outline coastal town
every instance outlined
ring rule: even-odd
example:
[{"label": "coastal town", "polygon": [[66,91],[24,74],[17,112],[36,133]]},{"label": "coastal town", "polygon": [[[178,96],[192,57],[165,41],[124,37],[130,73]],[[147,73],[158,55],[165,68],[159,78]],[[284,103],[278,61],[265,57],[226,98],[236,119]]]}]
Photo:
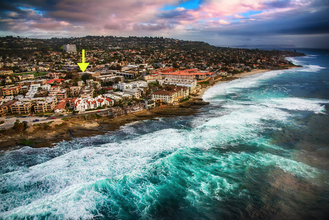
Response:
[{"label": "coastal town", "polygon": [[[202,88],[211,82],[226,79],[240,73],[254,71],[260,69],[274,70],[288,68],[294,65],[286,60],[286,57],[304,55],[294,51],[239,49],[215,47],[203,42],[186,41],[157,37],[133,37],[91,36],[76,38],[33,39],[8,36],[0,38],[0,112],[1,120],[0,129],[12,128],[18,121],[11,118],[30,124],[40,123],[41,118],[53,121],[57,117],[66,117],[94,113],[105,115],[113,118],[118,116],[149,109],[179,104],[198,94]],[[82,60],[82,49],[86,50],[86,61],[89,65],[86,71],[82,72],[77,64]],[[34,117],[34,120],[27,121],[24,117]]]}]

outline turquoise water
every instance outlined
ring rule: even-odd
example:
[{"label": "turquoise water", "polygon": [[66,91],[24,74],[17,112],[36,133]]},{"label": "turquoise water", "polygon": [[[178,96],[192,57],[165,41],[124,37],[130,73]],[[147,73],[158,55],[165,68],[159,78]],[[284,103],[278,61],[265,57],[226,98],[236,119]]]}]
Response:
[{"label": "turquoise water", "polygon": [[118,131],[91,138],[80,138],[70,142],[63,141],[52,148],[35,149],[27,147],[0,153],[0,218],[5,219],[179,219],[310,219],[327,219],[329,212],[329,165],[329,119],[328,115],[329,99],[329,52],[324,50],[304,50],[308,56],[288,59],[304,67],[288,70],[272,71],[217,85],[206,91],[203,98],[211,103],[195,116],[168,118],[161,118],[157,121],[151,120],[134,123],[123,127]]}]

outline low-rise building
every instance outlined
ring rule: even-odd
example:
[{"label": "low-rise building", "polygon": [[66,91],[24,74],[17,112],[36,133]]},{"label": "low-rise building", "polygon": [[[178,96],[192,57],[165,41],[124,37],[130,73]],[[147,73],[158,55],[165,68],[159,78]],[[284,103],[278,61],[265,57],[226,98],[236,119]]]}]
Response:
[{"label": "low-rise building", "polygon": [[2,95],[3,96],[11,96],[19,94],[21,86],[12,86],[14,87],[9,87],[3,88],[1,89]]},{"label": "low-rise building", "polygon": [[0,113],[1,117],[3,115],[9,114],[11,113],[10,106],[14,104],[14,103],[18,101],[16,100],[13,100],[9,101],[5,103],[0,106]]},{"label": "low-rise building", "polygon": [[18,101],[16,102],[12,105],[10,107],[12,115],[13,114],[29,114],[31,111],[31,102],[26,102]]},{"label": "low-rise building", "polygon": [[64,99],[60,100],[57,104],[54,109],[54,113],[61,113],[65,112],[66,102],[66,101],[67,100]]},{"label": "low-rise building", "polygon": [[54,109],[57,103],[56,98],[54,97],[47,97],[45,101],[37,101],[34,107],[34,112],[37,113],[52,112]]},{"label": "low-rise building", "polygon": [[98,108],[104,106],[104,105],[111,106],[114,104],[112,100],[110,98],[106,98],[100,95],[94,98],[77,98],[75,101],[74,110],[77,111],[84,111]]},{"label": "low-rise building", "polygon": [[172,103],[177,102],[189,96],[189,91],[188,87],[178,86],[173,86],[169,87],[168,85],[167,91],[157,91],[152,94],[152,100],[162,100],[162,102],[168,103]]},{"label": "low-rise building", "polygon": [[70,89],[70,94],[72,97],[76,97],[79,96],[81,88],[80,86],[71,86]]},{"label": "low-rise building", "polygon": [[60,100],[68,98],[67,97],[67,91],[64,89],[60,90],[57,94],[57,99]]}]

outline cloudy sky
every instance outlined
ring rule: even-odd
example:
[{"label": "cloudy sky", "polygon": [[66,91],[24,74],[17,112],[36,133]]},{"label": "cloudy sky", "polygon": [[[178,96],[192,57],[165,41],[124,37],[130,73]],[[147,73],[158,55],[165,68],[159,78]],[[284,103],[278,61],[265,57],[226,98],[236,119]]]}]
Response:
[{"label": "cloudy sky", "polygon": [[159,36],[189,40],[195,40],[204,41],[217,46],[241,46],[298,47],[329,48],[329,0],[138,0],[9,0],[0,0],[0,36],[12,35],[17,36],[42,38],[61,37],[71,37],[91,35],[135,36]]}]

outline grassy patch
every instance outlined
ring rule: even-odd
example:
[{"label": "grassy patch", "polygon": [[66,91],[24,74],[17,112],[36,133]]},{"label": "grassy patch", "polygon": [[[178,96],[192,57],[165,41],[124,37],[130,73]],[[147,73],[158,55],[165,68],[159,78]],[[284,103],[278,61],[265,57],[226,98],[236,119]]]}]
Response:
[{"label": "grassy patch", "polygon": [[184,102],[189,100],[191,98],[190,97],[180,100],[180,102]]},{"label": "grassy patch", "polygon": [[204,82],[200,82],[197,84],[209,84],[209,82],[207,81],[202,81]]}]

